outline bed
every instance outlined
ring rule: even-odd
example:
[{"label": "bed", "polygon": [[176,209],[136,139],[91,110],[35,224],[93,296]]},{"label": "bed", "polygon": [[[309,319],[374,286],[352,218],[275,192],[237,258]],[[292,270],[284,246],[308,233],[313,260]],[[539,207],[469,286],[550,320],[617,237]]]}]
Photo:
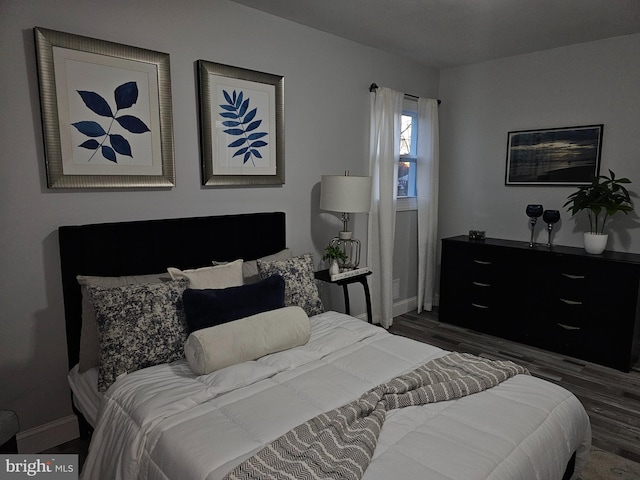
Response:
[{"label": "bed", "polygon": [[[296,329],[280,322],[289,315],[309,326],[308,334],[289,348],[280,347],[262,356],[201,370],[193,354],[133,371],[115,378],[103,392],[98,390],[98,366],[80,370],[83,292],[77,276],[105,279],[166,274],[168,266],[187,272],[214,264],[229,265],[240,259],[258,262],[261,278],[253,286],[276,277],[265,274],[269,269],[299,261],[300,256],[286,250],[285,215],[279,212],[59,227],[59,236],[71,383],[75,411],[85,432],[92,435],[89,454],[82,473],[83,479],[219,479],[252,460],[275,440],[313,418],[352,402],[373,388],[421,366],[448,358],[449,353],[433,346],[390,334],[385,330],[339,312],[316,310],[316,303],[302,305],[306,311],[287,305],[211,327],[217,332],[243,324],[246,339],[262,324],[242,322],[268,318],[278,327],[286,325],[284,337]],[[390,479],[576,479],[588,456],[591,439],[589,418],[577,398],[561,387],[529,375],[517,374],[486,390],[456,399],[389,410],[362,479]],[[137,287],[92,287],[92,295],[111,295],[112,290],[137,292]],[[202,290],[219,295],[247,291],[244,286]],[[160,278],[147,288],[183,281]],[[298,283],[281,272],[287,286]],[[259,334],[267,339],[269,330]]]}]

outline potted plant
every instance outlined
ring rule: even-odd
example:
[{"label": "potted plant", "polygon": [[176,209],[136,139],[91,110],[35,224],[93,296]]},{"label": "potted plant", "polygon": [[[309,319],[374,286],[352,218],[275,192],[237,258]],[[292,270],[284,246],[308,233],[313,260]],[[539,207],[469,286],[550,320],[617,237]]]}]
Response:
[{"label": "potted plant", "polygon": [[574,215],[583,210],[587,210],[590,227],[590,231],[584,233],[584,243],[587,253],[599,254],[604,251],[609,235],[604,233],[605,224],[608,218],[619,212],[628,213],[634,209],[629,193],[624,185],[632,182],[627,178],[616,178],[613,171],[609,170],[610,176],[602,175],[595,177],[590,185],[581,187],[575,192],[568,196],[568,199],[564,206]]},{"label": "potted plant", "polygon": [[330,245],[325,248],[325,253],[322,258],[322,260],[330,260],[330,264],[329,273],[332,275],[336,274],[340,272],[340,263],[344,265],[348,258],[346,254],[339,246],[334,245]]}]

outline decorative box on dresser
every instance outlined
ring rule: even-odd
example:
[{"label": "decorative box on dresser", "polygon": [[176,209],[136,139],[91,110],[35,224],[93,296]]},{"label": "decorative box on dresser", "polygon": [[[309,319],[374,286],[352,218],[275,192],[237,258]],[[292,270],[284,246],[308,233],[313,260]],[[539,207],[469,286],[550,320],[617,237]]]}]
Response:
[{"label": "decorative box on dresser", "polygon": [[530,248],[528,242],[523,242],[488,238],[482,241],[472,240],[465,236],[442,239],[439,319],[443,321],[626,371],[633,367],[640,353],[640,255],[608,251],[600,255],[588,255],[581,248],[539,245]]}]

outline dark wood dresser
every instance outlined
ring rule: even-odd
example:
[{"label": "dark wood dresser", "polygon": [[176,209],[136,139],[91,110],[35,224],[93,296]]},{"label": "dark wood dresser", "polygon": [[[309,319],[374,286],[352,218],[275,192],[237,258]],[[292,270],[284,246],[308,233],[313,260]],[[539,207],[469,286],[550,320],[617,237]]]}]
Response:
[{"label": "dark wood dresser", "polygon": [[640,255],[616,252],[606,252],[601,255],[588,255],[581,248],[539,245],[530,248],[528,242],[495,239],[469,240],[467,235],[442,239],[439,320],[622,370],[628,372],[638,359],[640,351],[640,309],[638,304],[640,284]]}]

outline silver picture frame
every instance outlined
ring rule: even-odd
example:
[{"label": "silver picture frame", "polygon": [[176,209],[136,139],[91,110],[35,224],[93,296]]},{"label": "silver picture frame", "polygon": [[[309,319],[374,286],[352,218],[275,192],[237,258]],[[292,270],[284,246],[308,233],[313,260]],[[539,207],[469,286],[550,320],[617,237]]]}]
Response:
[{"label": "silver picture frame", "polygon": [[35,27],[34,32],[45,154],[47,187],[51,189],[114,188],[166,188],[175,186],[175,172],[170,65],[169,54],[42,28]]},{"label": "silver picture frame", "polygon": [[284,77],[198,59],[197,66],[199,85],[200,134],[202,173],[202,184],[206,186],[242,186],[281,185],[285,183],[284,128]]}]

